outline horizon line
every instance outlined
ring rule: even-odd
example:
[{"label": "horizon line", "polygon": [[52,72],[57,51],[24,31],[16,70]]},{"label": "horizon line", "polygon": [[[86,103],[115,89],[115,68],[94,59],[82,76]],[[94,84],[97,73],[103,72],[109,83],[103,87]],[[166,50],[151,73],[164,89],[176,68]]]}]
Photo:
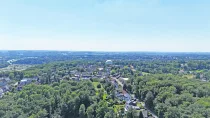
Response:
[{"label": "horizon line", "polygon": [[210,53],[210,52],[196,51],[112,51],[98,50],[99,51],[95,50],[52,50],[48,49],[50,50],[46,50],[38,49],[39,50],[35,49],[37,50],[27,49],[22,50],[24,49],[16,49],[18,50],[10,49],[0,49],[0,52],[5,51],[32,51],[37,52],[35,51],[39,52],[37,51],[54,52],[103,52],[107,53],[105,52],[114,53]]}]

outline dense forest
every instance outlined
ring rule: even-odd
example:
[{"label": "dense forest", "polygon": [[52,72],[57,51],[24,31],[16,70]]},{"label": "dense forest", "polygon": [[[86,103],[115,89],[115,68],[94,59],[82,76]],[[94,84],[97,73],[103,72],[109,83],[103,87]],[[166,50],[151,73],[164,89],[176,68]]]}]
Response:
[{"label": "dense forest", "polygon": [[191,80],[177,76],[171,75],[161,75],[157,74],[159,75],[149,75],[141,77],[139,77],[135,79],[132,85],[133,85],[133,91],[138,98],[145,101],[146,105],[157,113],[159,117],[174,118],[209,118],[210,116],[210,83],[201,82],[196,80]]},{"label": "dense forest", "polygon": [[10,94],[0,100],[0,117],[11,118],[27,118],[25,117],[34,118],[41,118],[45,117],[54,118],[61,118],[59,117],[68,118],[74,118],[78,117],[83,118],[87,117],[90,118],[99,117],[97,118],[102,118],[106,116],[106,118],[111,118],[115,116],[113,108],[109,107],[107,103],[102,99],[98,96],[96,94],[94,87],[90,81],[75,82],[73,81],[63,81],[60,83],[54,83],[51,85],[40,85],[32,84],[24,87],[22,91],[15,94],[10,93]]}]

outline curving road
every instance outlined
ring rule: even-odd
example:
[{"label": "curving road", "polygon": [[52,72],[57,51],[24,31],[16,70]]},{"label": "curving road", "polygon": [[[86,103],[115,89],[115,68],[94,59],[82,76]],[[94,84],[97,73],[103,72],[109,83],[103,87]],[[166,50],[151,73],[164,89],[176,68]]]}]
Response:
[{"label": "curving road", "polygon": [[150,112],[154,118],[158,118],[157,114],[156,116],[155,113],[148,109],[145,105],[145,103],[141,102],[140,102],[142,106]]}]

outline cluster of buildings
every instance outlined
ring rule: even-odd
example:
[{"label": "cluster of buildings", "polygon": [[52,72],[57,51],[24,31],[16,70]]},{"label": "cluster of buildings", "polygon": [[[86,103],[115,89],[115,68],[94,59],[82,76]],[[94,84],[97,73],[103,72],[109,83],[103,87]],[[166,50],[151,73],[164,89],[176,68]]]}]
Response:
[{"label": "cluster of buildings", "polygon": [[[12,81],[8,78],[0,78],[0,98],[2,98],[5,93],[10,91],[11,89],[11,85],[9,85],[9,82]],[[23,86],[24,86],[31,83],[33,79],[34,80],[35,79],[27,78],[25,78],[20,81],[14,84],[15,87],[17,87],[17,90],[22,90]]]},{"label": "cluster of buildings", "polygon": [[137,110],[141,110],[139,106],[137,106],[137,101],[138,103],[137,99],[131,99],[131,100],[126,102],[125,109],[125,111],[129,111],[127,110],[131,108]]},{"label": "cluster of buildings", "polygon": [[[5,93],[10,91],[12,87],[11,84],[8,83],[11,82],[10,78],[8,77],[5,78],[0,78],[0,98],[2,98]],[[38,82],[36,78],[25,78],[20,81],[15,83],[13,86],[17,88],[16,89],[20,91],[20,89],[21,91],[23,87],[28,84],[32,83],[34,81]]]},{"label": "cluster of buildings", "polygon": [[10,81],[10,79],[8,78],[0,78],[0,98],[2,98],[4,94],[10,90],[10,88],[8,84]]},{"label": "cluster of buildings", "polygon": [[83,72],[80,72],[76,70],[74,70],[69,73],[72,75],[71,79],[77,81],[82,80],[97,79],[102,79],[107,77],[107,75],[104,71],[103,73],[103,70],[91,70]]},{"label": "cluster of buildings", "polygon": [[[70,71],[71,76],[72,75],[71,79],[77,81],[82,80],[97,79],[104,79],[110,76],[111,67],[106,67],[106,68],[95,65],[84,65],[77,67],[85,70],[83,71],[82,72],[75,69],[75,70]],[[106,65],[112,65],[113,63],[111,60],[107,60],[106,63]]]},{"label": "cluster of buildings", "polygon": [[[149,110],[148,112],[148,110],[144,108],[140,108],[137,104],[139,103],[138,99],[137,99],[133,96],[132,96],[124,90],[119,90],[119,84],[125,84],[127,80],[128,82],[129,78],[122,78],[122,77],[117,75],[116,77],[112,77],[115,79],[111,79],[111,83],[115,86],[116,90],[115,91],[115,96],[121,101],[125,101],[125,105],[124,109],[126,113],[130,108],[137,110],[138,111],[140,111],[141,109],[143,117],[146,118],[154,118],[150,112]],[[137,116],[140,114],[138,113],[135,115]]]},{"label": "cluster of buildings", "polygon": [[124,90],[120,91],[116,91],[116,96],[119,100],[128,102],[129,101],[131,100],[131,96]]},{"label": "cluster of buildings", "polygon": [[[122,101],[125,101],[126,102],[125,105],[124,109],[126,113],[130,108],[137,110],[138,111],[140,111],[141,109],[143,117],[146,118],[156,118],[154,117],[153,117],[151,113],[147,109],[143,108],[141,108],[137,105],[139,101],[134,97],[133,97],[128,93],[124,90],[120,91],[116,91],[116,93],[115,93],[117,98]],[[137,116],[140,114],[138,113],[135,115]]]}]

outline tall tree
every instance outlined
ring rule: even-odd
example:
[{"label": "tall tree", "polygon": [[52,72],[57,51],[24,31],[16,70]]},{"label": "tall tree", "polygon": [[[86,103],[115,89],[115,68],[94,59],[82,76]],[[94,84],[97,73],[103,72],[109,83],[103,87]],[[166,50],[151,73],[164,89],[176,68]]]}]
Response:
[{"label": "tall tree", "polygon": [[93,106],[91,106],[87,108],[86,115],[87,113],[87,118],[94,118],[93,114],[94,110],[92,107]]},{"label": "tall tree", "polygon": [[81,104],[79,110],[79,117],[81,118],[85,118],[85,105],[83,104]]},{"label": "tall tree", "polygon": [[145,103],[148,108],[152,108],[153,106],[154,95],[153,94],[150,90],[146,95],[145,102]]}]

